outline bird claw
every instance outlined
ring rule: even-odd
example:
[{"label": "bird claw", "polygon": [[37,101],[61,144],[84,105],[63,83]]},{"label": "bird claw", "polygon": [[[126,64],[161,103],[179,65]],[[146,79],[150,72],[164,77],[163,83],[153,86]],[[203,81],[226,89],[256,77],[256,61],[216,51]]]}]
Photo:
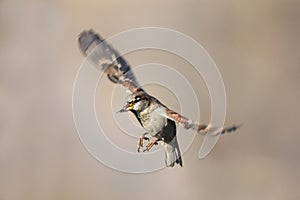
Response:
[{"label": "bird claw", "polygon": [[143,140],[145,140],[149,141],[150,139],[149,138],[144,136],[146,134],[144,134],[139,138],[138,143],[138,147],[137,151],[140,152],[140,148],[143,147]]},{"label": "bird claw", "polygon": [[160,139],[156,139],[151,141],[146,145],[146,149],[143,150],[143,152],[149,151],[154,145],[158,145],[158,141],[160,141]]}]

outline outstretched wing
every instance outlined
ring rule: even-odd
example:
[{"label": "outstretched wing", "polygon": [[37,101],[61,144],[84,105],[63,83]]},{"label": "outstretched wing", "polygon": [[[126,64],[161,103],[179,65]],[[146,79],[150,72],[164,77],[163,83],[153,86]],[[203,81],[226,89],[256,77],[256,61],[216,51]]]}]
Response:
[{"label": "outstretched wing", "polygon": [[[79,46],[84,56],[88,57],[91,62],[106,73],[108,77],[113,83],[120,84],[127,89],[132,93],[146,93],[139,85],[136,80],[129,66],[126,61],[122,58],[116,50],[97,34],[92,31],[94,30],[89,30],[87,31],[82,31],[79,36],[78,43],[79,41]],[[234,126],[226,127],[220,130],[210,125],[199,124],[163,106],[163,108],[160,112],[160,114],[184,126],[185,129],[190,129],[195,130],[202,135],[208,134],[208,131],[215,130],[222,134],[229,132],[235,131],[240,126]]]},{"label": "outstretched wing", "polygon": [[92,63],[96,65],[97,68],[104,71],[107,75],[109,79],[114,83],[123,85],[127,89],[131,92],[134,93],[139,91],[143,91],[137,82],[132,72],[130,67],[125,60],[121,57],[117,51],[102,38],[91,30],[85,31],[80,32],[78,40],[79,46],[84,56],[88,58]]},{"label": "outstretched wing", "polygon": [[216,135],[220,134],[229,133],[237,130],[240,126],[241,125],[234,125],[220,129],[220,127],[215,127],[210,124],[206,125],[207,124],[200,124],[191,120],[168,108],[167,107],[163,113],[162,111],[162,115],[163,115],[169,119],[170,119],[176,122],[181,125],[183,125],[185,129],[191,129],[196,131],[200,134],[202,135],[206,135],[209,131],[217,131]]}]

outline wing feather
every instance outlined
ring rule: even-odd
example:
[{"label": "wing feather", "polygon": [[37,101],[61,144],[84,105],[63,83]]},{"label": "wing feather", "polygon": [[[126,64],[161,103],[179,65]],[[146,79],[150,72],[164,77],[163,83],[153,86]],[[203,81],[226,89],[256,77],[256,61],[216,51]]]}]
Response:
[{"label": "wing feather", "polygon": [[[106,73],[108,77],[113,83],[120,84],[132,93],[142,93],[147,94],[139,85],[136,80],[134,75],[131,70],[130,67],[124,58],[120,56],[118,52],[102,38],[91,30],[85,31],[80,32],[78,40],[79,46],[84,56],[88,57],[95,65]],[[181,125],[183,125],[185,129],[191,129],[196,131],[202,135],[206,135],[210,131],[214,130],[218,131],[217,133],[223,134],[227,132],[231,132],[235,130],[240,127],[235,125],[221,129],[217,129],[211,125],[200,124],[191,120],[168,108],[159,102],[162,106],[158,112],[169,119],[174,121]]]},{"label": "wing feather", "polygon": [[134,75],[132,72],[130,67],[124,58],[120,56],[118,52],[102,38],[92,30],[83,30],[79,35],[78,41],[80,50],[82,51],[83,55],[89,59],[94,64],[95,64],[98,69],[102,70],[106,73],[108,77],[113,83],[120,84],[127,89],[132,93],[143,90],[139,85],[136,80]]},{"label": "wing feather", "polygon": [[191,129],[197,131],[197,133],[201,134],[202,135],[206,135],[209,131],[216,132],[215,135],[221,134],[228,133],[235,131],[241,126],[239,125],[233,125],[228,127],[220,128],[214,127],[213,125],[209,124],[200,124],[189,119],[170,109],[166,108],[164,113],[163,113],[167,118],[172,120],[183,126],[186,129]]}]

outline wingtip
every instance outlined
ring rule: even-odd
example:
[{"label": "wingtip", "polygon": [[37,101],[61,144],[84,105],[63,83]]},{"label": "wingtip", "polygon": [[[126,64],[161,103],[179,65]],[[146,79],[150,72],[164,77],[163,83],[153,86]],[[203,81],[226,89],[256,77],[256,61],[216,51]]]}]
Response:
[{"label": "wingtip", "polygon": [[100,42],[103,40],[99,34],[95,33],[93,29],[88,29],[90,30],[84,30],[79,33],[78,37],[78,41],[80,49],[85,56],[86,56],[86,53],[91,45],[95,42],[101,43]]},{"label": "wingtip", "polygon": [[243,124],[238,124],[240,125],[233,125],[229,127],[223,129],[223,132],[222,130],[221,134],[234,132],[238,130],[242,125]]}]

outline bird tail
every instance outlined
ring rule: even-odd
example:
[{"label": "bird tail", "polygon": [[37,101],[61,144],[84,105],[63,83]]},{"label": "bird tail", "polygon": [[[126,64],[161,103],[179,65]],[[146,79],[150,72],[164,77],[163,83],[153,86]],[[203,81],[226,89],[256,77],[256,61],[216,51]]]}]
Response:
[{"label": "bird tail", "polygon": [[165,162],[167,167],[174,167],[175,163],[180,165],[182,168],[182,160],[180,151],[176,136],[175,136],[172,141],[168,143],[164,143],[165,153]]}]

